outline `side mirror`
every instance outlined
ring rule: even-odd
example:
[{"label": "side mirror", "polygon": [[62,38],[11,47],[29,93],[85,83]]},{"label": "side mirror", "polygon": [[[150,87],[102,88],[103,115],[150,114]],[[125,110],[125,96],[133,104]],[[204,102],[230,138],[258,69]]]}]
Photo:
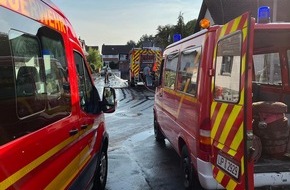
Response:
[{"label": "side mirror", "polygon": [[116,107],[116,96],[115,89],[110,87],[104,87],[103,92],[103,100],[102,98],[103,111],[106,113],[113,113],[115,111]]}]

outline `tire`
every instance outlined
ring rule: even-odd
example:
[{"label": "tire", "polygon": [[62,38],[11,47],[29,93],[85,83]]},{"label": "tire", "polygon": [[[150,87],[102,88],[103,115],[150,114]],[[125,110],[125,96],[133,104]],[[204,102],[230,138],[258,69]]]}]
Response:
[{"label": "tire", "polygon": [[154,130],[155,140],[158,142],[163,143],[165,142],[165,138],[163,134],[160,129],[160,127],[155,116],[154,117]]},{"label": "tire", "polygon": [[198,180],[197,175],[194,174],[194,172],[189,154],[186,146],[183,146],[182,150],[181,159],[181,165],[183,173],[184,179],[184,186],[186,190],[195,190],[199,189],[199,190],[203,189],[200,184]]},{"label": "tire", "polygon": [[107,150],[102,150],[97,166],[96,171],[94,178],[94,184],[92,189],[95,190],[105,190],[106,183],[107,181],[108,163],[108,159]]},{"label": "tire", "polygon": [[184,145],[182,149],[181,162],[181,166],[182,166],[184,186],[186,190],[192,190],[193,188],[192,180],[192,176],[193,172],[192,171],[191,160],[188,154],[188,151],[186,147]]}]

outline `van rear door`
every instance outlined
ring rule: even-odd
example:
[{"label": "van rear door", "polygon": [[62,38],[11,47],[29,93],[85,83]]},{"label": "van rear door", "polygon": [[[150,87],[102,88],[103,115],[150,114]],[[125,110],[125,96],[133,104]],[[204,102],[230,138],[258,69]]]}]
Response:
[{"label": "van rear door", "polygon": [[216,180],[227,189],[253,189],[253,163],[250,158],[251,150],[251,140],[250,140],[252,128],[251,123],[252,118],[251,107],[252,103],[251,94],[251,74],[252,70],[250,66],[252,61],[252,41],[254,21],[247,12],[224,25],[218,29],[216,34],[215,51],[213,63],[215,69],[215,73],[213,77],[212,87],[213,99],[211,105],[211,136],[213,147],[212,149],[213,153],[212,161],[213,167],[213,175]]}]

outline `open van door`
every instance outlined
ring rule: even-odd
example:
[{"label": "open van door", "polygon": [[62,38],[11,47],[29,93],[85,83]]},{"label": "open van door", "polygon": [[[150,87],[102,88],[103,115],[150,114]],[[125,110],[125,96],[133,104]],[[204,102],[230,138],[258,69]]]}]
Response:
[{"label": "open van door", "polygon": [[252,66],[253,37],[254,19],[250,18],[249,13],[245,13],[224,25],[217,30],[216,37],[214,58],[213,62],[215,74],[213,74],[212,88],[213,100],[211,104],[211,133],[212,151],[213,176],[219,183],[227,189],[253,189],[254,185],[253,178],[253,162],[251,159],[254,149],[252,147],[252,111],[251,107],[252,103],[252,91],[251,87],[252,77]]}]

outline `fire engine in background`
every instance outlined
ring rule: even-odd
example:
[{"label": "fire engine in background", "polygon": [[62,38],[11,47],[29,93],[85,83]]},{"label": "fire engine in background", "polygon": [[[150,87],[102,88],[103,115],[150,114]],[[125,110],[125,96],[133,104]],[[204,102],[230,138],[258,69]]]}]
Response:
[{"label": "fire engine in background", "polygon": [[169,141],[180,156],[184,174],[184,183],[187,189],[196,189],[200,185],[206,189],[252,190],[258,187],[271,189],[274,187],[290,189],[290,142],[289,138],[290,96],[290,23],[255,23],[255,19],[250,17],[250,13],[245,13],[224,25],[208,26],[208,21],[200,22],[207,28],[201,31],[168,46],[164,51],[164,62],[161,66],[160,79],[156,88],[154,110],[154,129],[156,141],[163,142],[165,138]]},{"label": "fire engine in background", "polygon": [[149,65],[150,69],[151,67],[151,72],[153,80],[153,82],[156,77],[158,77],[156,71],[159,67],[162,59],[162,52],[160,48],[156,47],[148,47],[144,48],[134,48],[130,51],[129,56],[130,60],[129,85],[134,86],[141,83],[144,84],[145,79],[143,77],[143,70],[145,66]]}]

